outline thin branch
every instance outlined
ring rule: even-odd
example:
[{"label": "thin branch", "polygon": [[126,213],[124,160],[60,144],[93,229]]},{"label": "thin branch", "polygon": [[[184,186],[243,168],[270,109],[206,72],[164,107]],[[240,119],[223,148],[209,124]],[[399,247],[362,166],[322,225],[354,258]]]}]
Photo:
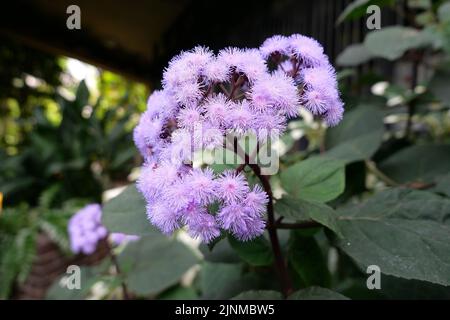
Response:
[{"label": "thin branch", "polygon": [[108,242],[109,252],[109,254],[111,261],[115,268],[117,275],[121,278],[121,284],[123,295],[125,300],[130,300],[130,295],[126,284],[124,278],[123,280],[123,275],[119,264],[116,256],[113,251],[111,247]]},{"label": "thin branch", "polygon": [[268,218],[267,223],[267,228],[275,259],[275,263],[277,271],[279,275],[281,283],[283,296],[286,298],[293,292],[293,288],[292,284],[282,253],[279,241],[275,224],[273,204],[273,195],[268,176],[261,174],[261,170],[259,166],[255,164],[249,164],[250,167],[261,182],[266,193],[268,194],[269,200],[267,207]]},{"label": "thin branch", "polygon": [[389,186],[399,186],[401,185],[390,178],[378,169],[375,163],[376,162],[374,162],[370,160],[365,160],[366,167],[377,177]]}]

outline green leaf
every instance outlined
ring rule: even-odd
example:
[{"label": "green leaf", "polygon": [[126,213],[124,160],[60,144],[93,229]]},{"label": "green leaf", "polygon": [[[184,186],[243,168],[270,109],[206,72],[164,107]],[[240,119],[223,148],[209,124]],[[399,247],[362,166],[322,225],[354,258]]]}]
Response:
[{"label": "green leaf", "polygon": [[372,32],[367,35],[364,41],[364,44],[368,50],[372,55],[390,60],[395,60],[403,56],[406,51],[413,49],[418,49],[432,45],[434,41],[428,33],[422,32],[412,28],[400,26],[390,26],[377,31]]},{"label": "green leaf", "polygon": [[379,130],[359,136],[358,136],[339,145],[326,152],[325,156],[332,158],[341,160],[348,164],[357,161],[369,159],[377,150],[381,144],[383,135],[383,130]]},{"label": "green leaf", "polygon": [[320,247],[314,237],[303,237],[297,232],[291,232],[291,239],[288,252],[288,258],[293,268],[299,276],[304,286],[318,285],[326,287],[330,285],[330,275],[328,269],[327,264]]},{"label": "green leaf", "polygon": [[281,172],[281,180],[283,188],[293,197],[310,201],[322,202],[326,202],[334,199],[344,191],[345,181],[344,167],[345,163],[339,160],[330,159],[323,157],[315,156],[297,163],[289,167],[285,170]]},{"label": "green leaf", "polygon": [[362,266],[376,265],[380,267],[382,273],[408,279],[416,279],[444,285],[450,285],[450,258],[448,254],[450,250],[450,200],[428,192],[398,188],[384,191],[377,194],[361,205],[338,210],[339,222],[344,238],[337,241],[340,248]]},{"label": "green leaf", "polygon": [[391,4],[395,1],[392,0],[357,0],[352,2],[346,7],[337,20],[337,24],[343,23],[343,21],[356,19],[362,17],[366,15],[367,8],[371,5],[376,5],[380,7]]},{"label": "green leaf", "polygon": [[51,300],[81,300],[85,299],[90,292],[93,285],[101,279],[97,272],[95,267],[80,267],[80,289],[71,290],[67,288],[65,279],[68,280],[67,275],[64,275],[55,280],[47,292],[46,299]]},{"label": "green leaf", "polygon": [[200,284],[202,292],[202,298],[207,299],[228,299],[243,291],[245,286],[242,282],[242,268],[241,264],[213,263],[208,262],[203,264],[200,274]]},{"label": "green leaf", "polygon": [[436,71],[428,86],[430,90],[434,95],[435,97],[448,106],[450,105],[450,92],[448,89],[448,85],[450,78],[450,69],[446,68],[441,68]]},{"label": "green leaf", "polygon": [[379,165],[379,169],[385,174],[396,182],[403,183],[415,181],[427,182],[431,182],[440,175],[450,173],[450,145],[416,145],[401,150],[388,158]]},{"label": "green leaf", "polygon": [[81,108],[87,105],[89,100],[90,93],[85,81],[83,79],[79,84],[79,85],[76,92],[76,96],[75,103]]},{"label": "green leaf", "polygon": [[438,9],[438,16],[440,21],[443,22],[449,22],[450,20],[450,2],[446,1],[448,2],[444,2]]},{"label": "green leaf", "polygon": [[264,266],[271,265],[273,261],[273,255],[270,244],[263,236],[261,236],[250,241],[243,242],[236,239],[230,235],[228,239],[231,246],[237,253],[241,259],[253,266]]},{"label": "green leaf", "polygon": [[147,219],[145,209],[145,202],[141,195],[137,190],[134,184],[129,186],[120,194],[106,203],[103,208],[102,218],[102,222],[110,232],[117,232],[141,236],[152,234],[159,233],[149,222]]},{"label": "green leaf", "polygon": [[142,238],[138,242],[129,243],[124,250],[118,257],[119,264],[124,272],[127,284],[130,290],[141,295],[151,295],[159,293],[177,283],[180,279],[182,275],[198,262],[198,258],[195,256],[193,251],[180,242],[171,240],[164,236],[160,235],[156,236],[149,236]]},{"label": "green leaf", "polygon": [[431,1],[429,0],[409,0],[407,1],[408,7],[409,7],[413,9],[427,9],[431,7]]},{"label": "green leaf", "polygon": [[357,66],[366,62],[372,59],[372,55],[363,44],[352,44],[345,48],[344,51],[339,54],[336,61],[337,65],[344,67],[352,67]]},{"label": "green leaf", "polygon": [[351,141],[365,135],[384,130],[383,119],[383,112],[378,106],[370,105],[360,105],[345,113],[344,118],[339,125],[328,129],[326,133],[326,148],[330,149],[334,147],[339,146],[344,143]]},{"label": "green leaf", "polygon": [[432,190],[432,191],[446,195],[448,197],[450,197],[450,173],[439,177],[437,180],[436,184]]},{"label": "green leaf", "polygon": [[334,291],[325,288],[317,287],[308,287],[310,288],[303,289],[295,292],[287,298],[290,300],[348,300],[348,298]]},{"label": "green leaf", "polygon": [[307,220],[311,219],[327,227],[331,230],[340,235],[339,227],[336,220],[337,216],[334,210],[330,207],[324,204],[317,202],[311,202],[300,199],[296,199],[286,196],[281,199],[276,201],[274,208],[276,213],[286,218],[298,221]]},{"label": "green leaf", "polygon": [[280,292],[268,290],[253,290],[249,291],[243,292],[236,296],[231,299],[233,300],[281,300],[282,296]]}]

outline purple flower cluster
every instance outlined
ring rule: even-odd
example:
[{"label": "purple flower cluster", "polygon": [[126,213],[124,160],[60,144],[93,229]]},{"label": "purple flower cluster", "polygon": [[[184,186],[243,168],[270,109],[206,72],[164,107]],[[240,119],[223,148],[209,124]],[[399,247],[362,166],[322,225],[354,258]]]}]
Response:
[{"label": "purple flower cluster", "polygon": [[[108,230],[102,225],[101,220],[102,211],[100,204],[89,204],[80,210],[73,216],[71,218],[68,225],[68,229],[71,249],[73,253],[77,253],[92,254],[96,249],[98,242],[104,239],[108,236]],[[111,238],[112,242],[119,245],[125,242],[138,240],[139,237],[132,235],[128,235],[120,233],[112,233]]]},{"label": "purple flower cluster", "polygon": [[[297,116],[302,106],[324,119],[328,125],[336,125],[342,117],[343,105],[339,97],[335,73],[321,47],[315,40],[299,35],[293,35],[289,37],[277,36],[267,39],[259,49],[225,48],[215,55],[208,48],[198,47],[174,57],[164,71],[161,90],[154,91],[148,100],[147,107],[134,131],[134,141],[145,160],[137,185],[147,202],[147,214],[150,221],[166,234],[170,234],[182,226],[187,226],[189,234],[208,243],[220,234],[220,228],[227,230],[243,241],[259,236],[264,231],[265,225],[263,217],[268,199],[267,194],[257,185],[251,188],[241,172],[226,171],[216,176],[211,169],[192,169],[192,156],[195,151],[220,148],[224,145],[224,137],[230,134],[237,136],[253,133],[261,143],[269,137],[278,137],[286,128],[288,119]],[[210,209],[218,206],[218,210]]]}]

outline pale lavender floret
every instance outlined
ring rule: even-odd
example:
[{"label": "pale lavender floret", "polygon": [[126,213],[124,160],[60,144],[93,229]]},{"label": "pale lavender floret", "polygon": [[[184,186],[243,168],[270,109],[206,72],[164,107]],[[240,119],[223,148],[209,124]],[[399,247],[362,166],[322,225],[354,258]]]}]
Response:
[{"label": "pale lavender floret", "polygon": [[133,132],[133,139],[141,154],[145,159],[152,156],[158,149],[158,145],[160,144],[160,134],[162,130],[164,123],[161,119],[157,118],[152,119],[150,113],[144,112],[141,116],[140,120],[138,124],[135,128]]},{"label": "pale lavender floret", "polygon": [[205,114],[205,119],[218,126],[223,126],[225,123],[226,116],[230,111],[233,105],[226,97],[226,96],[220,93],[219,94],[207,99],[203,105],[203,111]]},{"label": "pale lavender floret", "polygon": [[286,120],[285,116],[282,116],[276,113],[272,114],[268,113],[262,113],[257,115],[256,115],[253,127],[257,137],[260,142],[266,142],[269,138],[273,141],[279,138],[284,132],[287,126]]},{"label": "pale lavender floret", "polygon": [[156,118],[164,119],[165,120],[174,116],[177,110],[177,104],[173,97],[170,93],[165,90],[155,90],[149,97],[147,103],[147,111],[146,111],[149,115],[151,119]]},{"label": "pale lavender floret", "polygon": [[248,130],[253,128],[253,124],[255,119],[255,114],[250,108],[249,103],[245,100],[238,103],[234,103],[228,114],[227,114],[225,119],[226,123],[226,128],[231,130],[235,133],[239,135],[245,134]]},{"label": "pale lavender floret", "polygon": [[199,100],[202,96],[201,85],[197,82],[185,82],[179,85],[174,91],[174,95],[175,99],[180,105],[187,106],[196,106]]},{"label": "pale lavender floret", "polygon": [[243,73],[251,83],[267,72],[267,68],[266,63],[258,49],[242,49],[230,47],[220,51],[218,57],[218,61],[226,65],[231,69],[233,69],[238,73]]},{"label": "pale lavender floret", "polygon": [[251,106],[258,111],[266,111],[274,108],[284,113],[289,117],[293,117],[298,115],[299,102],[299,98],[297,93],[297,89],[292,78],[287,76],[281,72],[274,72],[276,73],[262,77],[256,81],[251,90],[249,97],[251,100]]},{"label": "pale lavender floret", "polygon": [[206,150],[212,150],[216,148],[222,147],[224,143],[224,134],[223,130],[209,122],[205,122],[201,125],[195,127],[194,132],[194,149],[197,150],[201,149]]},{"label": "pale lavender floret", "polygon": [[203,122],[203,117],[199,108],[195,107],[186,107],[188,108],[181,109],[177,117],[178,125],[181,128],[185,128],[191,130],[193,130],[195,126],[202,122]]},{"label": "pale lavender floret", "polygon": [[250,212],[248,206],[247,208],[243,202],[238,204],[233,204],[227,205],[221,208],[217,215],[217,219],[222,228],[231,232],[234,236],[240,240],[245,241],[249,240],[256,237],[260,235],[264,232],[265,224],[264,220],[260,217],[256,217]]},{"label": "pale lavender floret", "polygon": [[186,178],[180,178],[177,182],[170,186],[171,187],[166,188],[164,193],[163,198],[167,205],[168,205],[174,210],[178,212],[187,208],[191,202],[196,198],[192,195],[192,191]]},{"label": "pale lavender floret", "polygon": [[90,254],[94,252],[98,242],[106,237],[108,233],[106,229],[101,223],[101,206],[98,204],[90,204],[78,211],[70,220],[68,224],[68,228],[71,250],[75,253],[79,253]]},{"label": "pale lavender floret", "polygon": [[116,245],[121,245],[125,243],[138,241],[141,238],[138,236],[134,235],[130,235],[122,233],[111,233],[110,237],[112,242]]},{"label": "pale lavender floret", "polygon": [[335,89],[337,85],[336,74],[333,68],[329,65],[325,66],[326,67],[308,68],[302,70],[301,75],[302,81],[306,89],[321,89],[326,91]]},{"label": "pale lavender floret", "polygon": [[215,192],[216,190],[216,183],[214,180],[214,174],[212,169],[207,168],[205,169],[194,169],[185,177],[187,187],[190,191],[191,196],[204,205],[212,203],[216,198]]},{"label": "pale lavender floret", "polygon": [[266,59],[268,58],[273,54],[289,55],[289,40],[287,37],[279,35],[275,35],[265,40],[260,48],[260,49],[262,56]]},{"label": "pale lavender floret", "polygon": [[212,240],[220,235],[220,231],[216,222],[215,218],[211,215],[207,213],[201,213],[196,215],[195,219],[189,220],[188,223],[188,232],[191,237],[196,238],[200,238],[203,242],[208,243],[212,241]]},{"label": "pale lavender floret", "polygon": [[303,66],[308,67],[315,67],[323,65],[328,63],[328,60],[326,56],[323,52],[323,47],[314,39],[306,36],[295,34],[288,38],[290,49],[294,55],[301,60]]},{"label": "pale lavender floret", "polygon": [[228,65],[223,63],[216,58],[208,62],[208,63],[205,67],[203,73],[203,74],[208,81],[217,83],[221,82],[225,82],[229,80],[230,74],[230,69]]},{"label": "pale lavender floret", "polygon": [[328,126],[335,126],[342,120],[343,116],[344,110],[342,102],[338,101],[336,101],[327,111],[325,115],[325,120]]},{"label": "pale lavender floret", "polygon": [[173,132],[171,137],[172,141],[168,146],[161,151],[160,159],[169,163],[175,166],[188,163],[192,161],[192,154],[194,150],[195,152],[194,146],[195,147],[191,131],[184,129],[178,129]]},{"label": "pale lavender floret", "polygon": [[264,191],[260,185],[255,185],[251,191],[247,194],[244,201],[243,201],[248,209],[250,213],[256,217],[260,217],[266,210],[266,206],[269,200],[267,193]]},{"label": "pale lavender floret", "polygon": [[217,183],[216,188],[217,196],[225,202],[229,204],[234,203],[238,201],[242,201],[249,190],[248,184],[243,174],[241,173],[237,173],[232,170],[225,170],[221,175],[216,181]]},{"label": "pale lavender floret", "polygon": [[162,201],[157,201],[147,205],[146,209],[148,218],[150,222],[158,228],[163,234],[167,235],[171,235],[173,232],[181,227],[180,220],[180,216],[179,212],[171,207],[171,205]]},{"label": "pale lavender floret", "polygon": [[320,89],[313,89],[307,90],[303,93],[302,100],[303,104],[312,114],[317,115],[321,115],[327,111],[330,102],[330,98],[327,93],[324,89],[318,88]]},{"label": "pale lavender floret", "polygon": [[137,189],[144,197],[145,201],[152,201],[156,197],[157,197],[160,191],[155,183],[154,185],[155,171],[157,164],[155,163],[148,163],[141,167],[141,172],[136,184]]}]

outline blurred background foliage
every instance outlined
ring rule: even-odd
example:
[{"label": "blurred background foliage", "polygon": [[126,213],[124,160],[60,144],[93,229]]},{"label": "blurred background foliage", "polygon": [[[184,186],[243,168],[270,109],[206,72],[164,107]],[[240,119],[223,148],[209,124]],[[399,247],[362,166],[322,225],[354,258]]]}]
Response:
[{"label": "blurred background foliage", "polygon": [[[336,170],[345,182],[342,191],[324,200],[326,212],[338,215],[359,205],[362,213],[390,212],[394,204],[402,203],[404,212],[413,212],[419,198],[430,205],[422,215],[432,220],[432,214],[447,211],[450,191],[450,2],[441,0],[369,1],[348,1],[334,19],[327,18],[328,30],[337,30],[347,40],[357,33],[360,39],[344,45],[337,56],[331,55],[340,47],[331,41],[322,43],[339,69],[339,83],[346,105],[344,121],[336,128],[326,128],[304,112],[301,119],[292,121],[282,141],[280,169],[293,173],[272,177],[277,200],[276,210],[289,211],[294,219],[301,221],[309,217],[299,215],[299,207],[308,207],[307,199],[287,199],[280,190],[299,187],[295,172],[323,165],[307,158],[323,156],[338,161],[343,165]],[[3,210],[0,214],[0,297],[12,297],[17,286],[25,281],[36,254],[36,236],[44,232],[66,253],[67,247],[66,222],[84,203],[101,201],[105,190],[128,184],[134,178],[129,176],[141,161],[132,142],[131,132],[146,104],[149,88],[112,72],[86,65],[74,59],[47,54],[6,38],[0,45],[0,154],[0,190],[3,194]],[[128,247],[118,255],[136,297],[167,298],[230,298],[246,290],[278,290],[271,266],[273,258],[267,241],[263,238],[243,246],[232,239],[222,239],[209,248],[205,245],[190,251],[193,244],[180,235],[170,240],[157,235],[144,219],[142,199],[128,189],[121,195],[123,204],[111,203],[105,207],[112,217],[108,227],[113,231],[124,231],[150,237]],[[354,253],[326,228],[292,232],[285,230],[279,231],[282,244],[296,288],[316,286],[332,289],[350,298],[450,298],[450,291],[443,278],[434,283],[393,273],[383,276],[383,291],[370,291],[365,287],[366,274],[362,263],[377,242],[367,244],[367,238],[353,238],[352,243],[361,243],[363,251]],[[55,283],[48,294],[48,298],[120,297],[120,282],[109,272],[110,260],[84,270],[83,290],[75,296]],[[379,32],[365,29],[367,7],[374,4],[381,7],[383,17],[393,17]],[[293,22],[291,26],[274,24],[282,34],[294,33],[300,25]],[[411,197],[389,193],[390,188],[405,188],[414,192]],[[192,24],[192,16],[186,15],[178,22],[182,26]],[[280,1],[276,7],[289,8],[289,1]],[[172,40],[170,50],[178,50],[178,42]],[[240,32],[239,44],[248,41],[237,26]],[[391,243],[388,248],[404,248],[398,243]],[[159,258],[156,268],[146,263]],[[364,33],[349,27],[363,25]],[[321,298],[329,295],[329,291],[318,291]],[[142,259],[134,264],[129,260],[138,256]],[[179,28],[174,28],[168,33],[174,35]],[[185,37],[183,45],[194,39]],[[375,204],[366,201],[376,196]],[[448,223],[444,216],[440,224]]]}]

